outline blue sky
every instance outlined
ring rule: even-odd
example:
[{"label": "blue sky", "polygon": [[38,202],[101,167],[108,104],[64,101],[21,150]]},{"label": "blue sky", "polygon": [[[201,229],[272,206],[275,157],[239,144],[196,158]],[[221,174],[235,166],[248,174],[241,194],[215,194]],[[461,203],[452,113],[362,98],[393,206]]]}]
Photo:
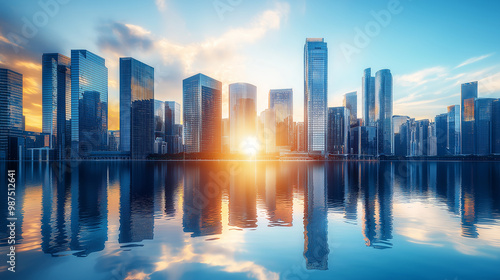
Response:
[{"label": "blue sky", "polygon": [[[433,1],[415,0],[385,1],[353,0],[323,1],[314,0],[278,1],[218,0],[194,1],[153,0],[149,1],[87,0],[0,1],[0,67],[11,68],[24,74],[25,90],[24,113],[27,117],[27,129],[37,130],[41,129],[41,56],[43,52],[58,52],[70,56],[70,49],[87,49],[105,58],[109,73],[110,129],[117,129],[119,125],[118,114],[118,65],[119,57],[131,56],[155,67],[155,95],[157,99],[182,102],[182,79],[200,72],[224,82],[224,116],[227,116],[227,84],[234,82],[249,82],[258,86],[258,112],[267,108],[268,90],[276,88],[294,88],[294,118],[300,122],[303,117],[303,48],[306,37],[324,37],[329,47],[329,106],[342,106],[342,94],[357,90],[360,96],[362,70],[370,66],[374,72],[388,67],[394,75],[394,114],[404,114],[417,118],[431,118],[446,111],[446,106],[459,104],[460,83],[479,80],[481,97],[500,97],[500,38],[499,1]],[[32,23],[36,30],[26,28],[26,21]],[[47,10],[39,3],[48,3],[51,9]],[[360,32],[366,35],[365,40],[358,40]],[[357,113],[361,117],[361,103]]]}]

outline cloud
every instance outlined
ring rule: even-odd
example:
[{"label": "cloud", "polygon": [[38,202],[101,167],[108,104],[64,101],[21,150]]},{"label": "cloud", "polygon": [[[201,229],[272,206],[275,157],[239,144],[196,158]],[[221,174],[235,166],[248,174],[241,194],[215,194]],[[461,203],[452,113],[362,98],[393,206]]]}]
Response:
[{"label": "cloud", "polygon": [[156,5],[159,11],[162,12],[166,10],[166,0],[156,0]]},{"label": "cloud", "polygon": [[445,67],[438,66],[430,68],[424,69],[410,74],[395,76],[395,81],[401,85],[406,87],[415,86],[420,86],[427,83],[441,79],[447,76],[447,70]]},{"label": "cloud", "polygon": [[456,65],[455,69],[463,67],[467,65],[474,64],[472,63],[478,62],[491,56],[495,54],[493,53],[485,55],[482,56],[476,57],[474,57],[469,59],[463,62],[457,66]]},{"label": "cloud", "polygon": [[97,46],[103,51],[109,50],[114,51],[119,51],[122,53],[148,51],[152,49],[153,45],[153,40],[150,36],[150,32],[139,26],[130,24],[126,24],[118,22],[108,22],[99,26],[98,27],[98,32]]}]

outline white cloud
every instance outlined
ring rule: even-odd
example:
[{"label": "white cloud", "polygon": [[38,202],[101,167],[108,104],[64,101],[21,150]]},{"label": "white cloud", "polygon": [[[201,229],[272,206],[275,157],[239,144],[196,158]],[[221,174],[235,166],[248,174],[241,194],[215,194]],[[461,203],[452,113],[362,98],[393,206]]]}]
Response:
[{"label": "white cloud", "polygon": [[448,75],[446,67],[437,66],[435,67],[429,68],[418,71],[414,73],[403,75],[395,76],[396,83],[404,87],[420,86],[424,84],[444,78]]},{"label": "white cloud", "polygon": [[455,69],[466,66],[467,65],[474,64],[472,63],[478,62],[489,57],[493,55],[495,53],[490,53],[492,54],[482,55],[484,56],[474,57],[469,59],[463,62],[457,66],[456,65]]},{"label": "white cloud", "polygon": [[156,5],[159,11],[162,12],[166,10],[166,0],[156,0]]}]

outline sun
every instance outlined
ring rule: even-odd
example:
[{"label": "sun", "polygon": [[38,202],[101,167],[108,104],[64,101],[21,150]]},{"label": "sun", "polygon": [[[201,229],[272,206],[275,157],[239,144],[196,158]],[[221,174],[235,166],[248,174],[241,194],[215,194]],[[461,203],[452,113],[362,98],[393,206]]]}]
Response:
[{"label": "sun", "polygon": [[245,154],[249,156],[255,156],[257,153],[259,149],[259,145],[258,141],[256,137],[248,137],[241,143],[240,148],[241,153]]}]

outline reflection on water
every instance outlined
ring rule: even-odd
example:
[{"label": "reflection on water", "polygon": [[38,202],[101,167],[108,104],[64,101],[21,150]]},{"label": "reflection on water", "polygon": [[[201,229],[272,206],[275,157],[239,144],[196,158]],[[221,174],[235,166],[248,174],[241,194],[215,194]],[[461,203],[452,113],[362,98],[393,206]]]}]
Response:
[{"label": "reflection on water", "polygon": [[[338,162],[316,163],[272,162],[131,162],[2,163],[0,167],[0,181],[6,182],[6,169],[16,169],[18,174],[17,205],[18,258],[47,264],[44,268],[29,269],[20,265],[18,279],[41,279],[34,276],[58,266],[60,259],[73,268],[84,266],[81,257],[91,258],[95,275],[99,279],[109,279],[102,259],[124,262],[124,258],[142,257],[142,265],[135,265],[113,276],[115,280],[132,276],[142,279],[169,276],[176,278],[219,277],[225,272],[232,278],[285,278],[298,279],[342,276],[344,269],[365,253],[378,261],[396,261],[398,257],[425,252],[429,263],[419,261],[424,272],[426,263],[432,269],[437,257],[450,256],[457,262],[479,267],[486,278],[496,274],[494,269],[483,264],[500,259],[500,167],[498,163],[418,162]],[[7,249],[6,207],[1,207],[0,246],[3,257]],[[466,272],[453,272],[449,269],[442,272],[443,277],[462,277]],[[71,270],[63,272],[59,268],[56,274],[71,275]],[[370,266],[359,258],[356,265]],[[1,191],[0,198],[6,202],[6,192]],[[386,249],[384,254],[369,249]],[[144,257],[141,250],[149,252],[148,258]]]}]

